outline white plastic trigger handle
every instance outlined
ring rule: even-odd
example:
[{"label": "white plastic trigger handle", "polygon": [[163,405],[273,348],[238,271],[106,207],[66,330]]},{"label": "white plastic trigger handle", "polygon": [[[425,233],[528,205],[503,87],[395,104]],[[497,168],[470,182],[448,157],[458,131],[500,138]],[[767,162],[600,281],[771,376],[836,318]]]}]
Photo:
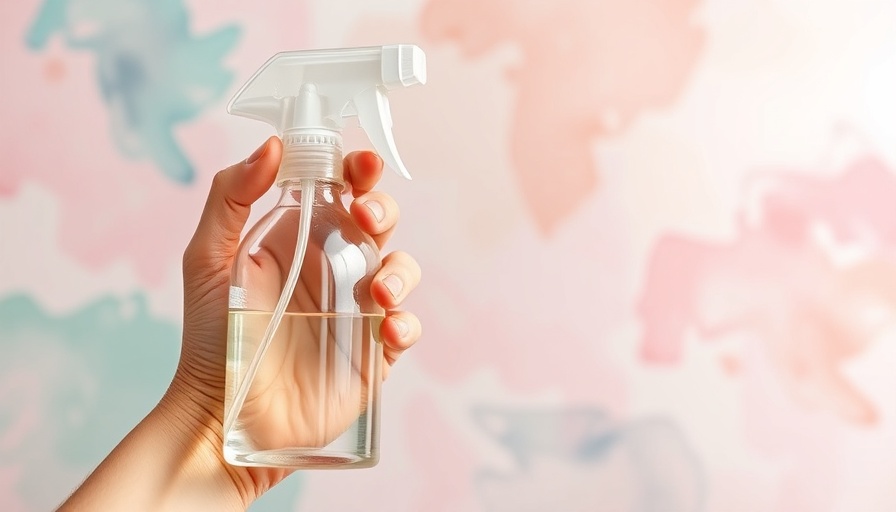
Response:
[{"label": "white plastic trigger handle", "polygon": [[372,145],[384,162],[386,166],[391,168],[405,178],[412,179],[399,155],[392,131],[393,122],[391,116],[388,98],[379,87],[370,87],[357,94],[353,100],[361,128],[366,132]]}]

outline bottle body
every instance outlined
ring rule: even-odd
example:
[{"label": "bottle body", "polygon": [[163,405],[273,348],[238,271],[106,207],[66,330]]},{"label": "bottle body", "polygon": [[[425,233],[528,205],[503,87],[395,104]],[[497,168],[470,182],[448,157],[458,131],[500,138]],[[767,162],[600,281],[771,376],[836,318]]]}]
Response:
[{"label": "bottle body", "polygon": [[[225,417],[234,419],[225,423],[224,442],[225,460],[235,465],[307,468],[373,467],[379,456],[379,400],[383,360],[379,332],[384,313],[370,295],[370,284],[380,264],[379,254],[370,237],[359,230],[341,203],[339,182],[316,180],[312,197],[302,197],[301,188],[285,183],[279,204],[251,229],[241,244],[233,263],[229,317]],[[306,249],[296,284],[279,325],[263,351],[259,350],[290,271],[299,238],[301,209],[312,207]]]}]

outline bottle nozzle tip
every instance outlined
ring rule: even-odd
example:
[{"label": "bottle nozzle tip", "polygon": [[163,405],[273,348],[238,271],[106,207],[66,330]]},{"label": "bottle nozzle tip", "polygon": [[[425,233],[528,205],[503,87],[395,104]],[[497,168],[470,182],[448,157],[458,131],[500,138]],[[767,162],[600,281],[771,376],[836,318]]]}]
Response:
[{"label": "bottle nozzle tip", "polygon": [[416,45],[403,44],[384,47],[384,56],[391,53],[390,58],[384,58],[383,81],[386,88],[405,87],[426,83],[426,62],[425,53]]}]

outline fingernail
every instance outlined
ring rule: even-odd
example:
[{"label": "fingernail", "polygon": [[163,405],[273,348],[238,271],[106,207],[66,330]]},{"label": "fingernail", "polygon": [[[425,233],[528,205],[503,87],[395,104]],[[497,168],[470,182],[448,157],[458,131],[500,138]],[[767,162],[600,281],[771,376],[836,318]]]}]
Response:
[{"label": "fingernail", "polygon": [[396,318],[392,318],[392,321],[395,327],[398,332],[400,338],[405,338],[408,333],[409,329],[408,325],[403,321]]},{"label": "fingernail", "polygon": [[246,159],[245,163],[248,165],[253,163],[263,156],[267,149],[268,145],[268,141],[266,141],[261,145]]},{"label": "fingernail", "polygon": [[378,222],[382,222],[384,218],[385,212],[383,207],[380,202],[374,200],[370,200],[364,203],[374,216]]},{"label": "fingernail", "polygon": [[403,288],[403,283],[401,279],[397,276],[393,274],[390,274],[382,280],[383,283],[392,294],[393,298],[397,298],[401,292]]}]

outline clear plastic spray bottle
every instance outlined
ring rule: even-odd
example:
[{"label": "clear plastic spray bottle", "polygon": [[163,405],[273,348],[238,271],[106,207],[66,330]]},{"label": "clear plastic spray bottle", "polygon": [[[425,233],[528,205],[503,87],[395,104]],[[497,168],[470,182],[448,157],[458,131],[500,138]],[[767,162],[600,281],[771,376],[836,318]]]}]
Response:
[{"label": "clear plastic spray bottle", "polygon": [[387,167],[410,179],[397,151],[391,131],[392,124],[386,92],[393,89],[425,83],[425,55],[413,44],[376,47],[279,53],[266,63],[230,101],[228,112],[266,122],[275,128],[283,140],[283,156],[276,183],[282,190],[278,204],[249,231],[238,249],[231,277],[224,429],[224,459],[235,465],[303,468],[355,468],[375,466],[379,457],[379,400],[382,371],[382,347],[378,339],[384,313],[370,295],[371,281],[381,262],[376,246],[354,223],[341,200],[343,181],[342,119],[355,115]]}]

